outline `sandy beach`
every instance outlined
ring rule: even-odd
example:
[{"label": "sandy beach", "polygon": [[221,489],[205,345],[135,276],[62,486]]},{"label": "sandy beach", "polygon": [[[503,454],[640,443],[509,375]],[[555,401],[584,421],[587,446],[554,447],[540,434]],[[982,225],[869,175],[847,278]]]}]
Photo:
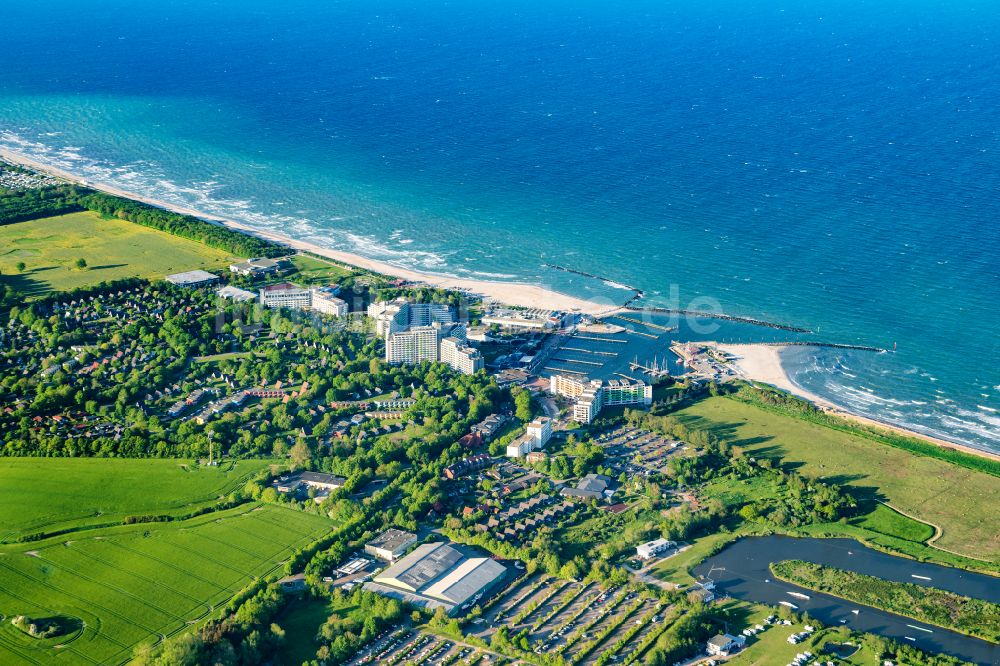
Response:
[{"label": "sandy beach", "polygon": [[211,215],[121,189],[108,184],[86,180],[66,171],[43,164],[16,152],[0,149],[0,158],[62,179],[113,195],[142,202],[178,213],[193,216],[229,227],[251,235],[281,243],[296,250],[314,253],[342,264],[440,288],[467,292],[485,297],[499,303],[516,306],[578,312],[593,315],[609,314],[620,309],[619,303],[582,299],[536,285],[514,282],[477,280],[424,273],[386,262],[292,238],[280,234],[258,230],[233,220]]},{"label": "sandy beach", "polygon": [[930,436],[850,412],[835,404],[795,384],[786,373],[781,363],[780,354],[785,347],[778,345],[754,344],[731,344],[707,343],[737,359],[732,365],[740,375],[746,379],[774,386],[811,402],[825,411],[871,426],[927,441],[940,446],[1000,461],[1000,455]]}]

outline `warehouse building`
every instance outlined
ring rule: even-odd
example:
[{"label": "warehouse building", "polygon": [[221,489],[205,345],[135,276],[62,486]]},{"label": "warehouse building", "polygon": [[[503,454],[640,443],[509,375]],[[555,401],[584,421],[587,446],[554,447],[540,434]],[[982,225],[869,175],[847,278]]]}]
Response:
[{"label": "warehouse building", "polygon": [[167,275],[165,280],[177,286],[190,288],[207,286],[217,283],[221,277],[200,269],[175,274]]},{"label": "warehouse building", "polygon": [[450,544],[437,542],[422,545],[374,578],[371,582],[364,584],[366,589],[419,606],[432,609],[443,608],[452,616],[467,611],[503,580],[508,569],[498,562],[486,557],[472,557]]},{"label": "warehouse building", "polygon": [[365,545],[365,552],[385,561],[394,561],[403,555],[409,547],[417,541],[416,535],[412,533],[393,528],[386,531]]}]

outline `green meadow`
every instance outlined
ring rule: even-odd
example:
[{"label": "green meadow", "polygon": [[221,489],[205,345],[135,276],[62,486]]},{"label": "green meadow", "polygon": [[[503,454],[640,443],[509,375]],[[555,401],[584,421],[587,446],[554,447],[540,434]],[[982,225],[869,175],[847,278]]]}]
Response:
[{"label": "green meadow", "polygon": [[853,434],[723,397],[704,399],[675,413],[687,425],[710,429],[744,449],[748,454],[780,458],[785,468],[840,484],[848,484],[866,502],[869,513],[859,521],[866,529],[914,540],[930,538],[933,530],[894,512],[877,509],[877,502],[885,502],[900,512],[940,527],[943,532],[934,545],[957,553],[995,562],[1000,560],[1000,518],[994,509],[994,499],[1000,496],[1000,478],[933,458],[917,455]]},{"label": "green meadow", "polygon": [[325,284],[333,282],[350,274],[350,270],[346,269],[327,261],[309,255],[295,255],[289,258],[297,273],[292,277],[297,282],[305,284]]},{"label": "green meadow", "polygon": [[[22,294],[32,296],[90,286],[105,281],[135,277],[158,279],[168,274],[196,269],[219,270],[239,258],[203,244],[116,218],[105,219],[96,213],[87,211],[0,226],[0,277]],[[87,269],[79,269],[74,264],[81,257],[88,263]],[[26,265],[22,272],[17,267],[21,261]]]},{"label": "green meadow", "polygon": [[358,608],[349,602],[336,603],[328,599],[312,599],[292,601],[275,621],[285,630],[285,640],[281,650],[275,660],[277,666],[299,666],[303,663],[315,659],[319,643],[315,640],[319,630],[331,615],[347,616]]},{"label": "green meadow", "polygon": [[57,639],[34,639],[5,621],[0,626],[0,662],[6,665],[37,664],[120,664],[129,661],[138,647],[158,642],[206,618],[256,578],[276,572],[291,553],[330,531],[332,523],[326,518],[274,505],[245,504],[239,507],[182,521],[133,525],[93,530],[28,544],[0,547],[0,616],[8,618],[23,614],[35,618],[57,618],[75,630]]},{"label": "green meadow", "polygon": [[222,497],[241,487],[249,477],[267,466],[267,461],[247,460],[225,463],[217,467],[200,467],[183,460],[74,458],[0,458],[0,543],[13,542],[25,534],[46,533],[120,523],[128,516],[141,515],[183,516],[214,504]]}]

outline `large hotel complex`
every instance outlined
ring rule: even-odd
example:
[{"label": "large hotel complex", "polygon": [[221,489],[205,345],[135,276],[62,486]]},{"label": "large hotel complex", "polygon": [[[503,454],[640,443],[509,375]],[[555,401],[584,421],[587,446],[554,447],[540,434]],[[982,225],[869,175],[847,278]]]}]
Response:
[{"label": "large hotel complex", "polygon": [[479,351],[469,346],[466,340],[466,327],[455,322],[454,314],[448,305],[427,303],[412,303],[402,299],[391,301],[376,302],[369,305],[367,314],[375,323],[376,334],[385,338],[385,361],[394,364],[415,364],[425,361],[445,363],[457,371],[466,374],[473,374],[484,367],[483,358]]}]

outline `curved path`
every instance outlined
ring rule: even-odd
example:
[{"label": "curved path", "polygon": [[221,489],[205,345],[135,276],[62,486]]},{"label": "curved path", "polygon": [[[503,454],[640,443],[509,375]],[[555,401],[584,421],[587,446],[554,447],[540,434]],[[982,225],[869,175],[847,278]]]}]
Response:
[{"label": "curved path", "polygon": [[694,568],[696,576],[713,579],[718,591],[737,598],[773,605],[783,602],[794,604],[799,610],[831,626],[843,624],[854,630],[879,634],[930,652],[942,652],[976,664],[1000,664],[1000,646],[898,615],[845,600],[774,579],[769,564],[782,560],[797,559],[878,577],[883,579],[933,587],[1000,604],[1000,578],[943,566],[913,561],[872,550],[851,539],[827,539],[771,536],[744,538]]}]

